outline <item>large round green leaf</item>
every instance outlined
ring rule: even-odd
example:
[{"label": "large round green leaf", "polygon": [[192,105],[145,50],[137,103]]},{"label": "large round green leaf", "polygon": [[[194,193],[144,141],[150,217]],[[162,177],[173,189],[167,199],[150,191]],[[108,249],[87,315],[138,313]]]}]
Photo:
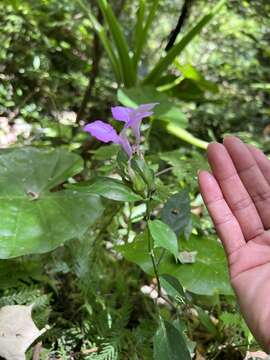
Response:
[{"label": "large round green leaf", "polygon": [[[233,294],[229,281],[226,258],[222,246],[218,243],[216,239],[212,239],[194,236],[190,237],[189,241],[181,241],[181,251],[197,251],[196,261],[191,264],[184,264],[176,263],[173,256],[167,252],[163,257],[159,267],[159,274],[169,274],[177,278],[183,287],[194,293],[204,295],[212,295],[217,293],[222,294],[229,295]],[[139,265],[147,273],[154,275],[151,259],[149,255],[147,242],[145,238],[141,235],[132,243],[116,247],[126,259]]]},{"label": "large round green leaf", "polygon": [[29,147],[18,149],[0,151],[0,220],[0,258],[4,259],[32,253],[41,253],[49,251],[61,245],[66,241],[73,238],[82,236],[90,225],[100,216],[103,210],[99,197],[70,190],[58,190],[57,186],[83,169],[81,157],[61,149],[53,150],[41,150]]}]

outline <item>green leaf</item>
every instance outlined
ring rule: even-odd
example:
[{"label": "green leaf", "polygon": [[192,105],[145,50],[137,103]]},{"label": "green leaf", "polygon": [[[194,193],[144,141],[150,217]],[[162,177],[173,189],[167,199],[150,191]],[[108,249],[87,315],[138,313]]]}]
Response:
[{"label": "green leaf", "polygon": [[154,360],[191,360],[190,354],[184,337],[180,331],[172,324],[165,320],[161,319],[159,327],[155,335],[154,340]]},{"label": "green leaf", "polygon": [[58,186],[69,178],[82,170],[82,161],[80,157],[62,149],[52,150],[41,150],[29,147],[20,149],[4,150],[0,151],[0,196],[1,200],[0,205],[0,255],[1,259],[9,258],[27,254],[47,252],[54,249],[70,239],[80,237],[84,234],[89,226],[93,224],[104,210],[98,197],[87,194],[82,194],[69,190],[56,191]]},{"label": "green leaf", "polygon": [[185,114],[180,110],[180,104],[178,105],[174,102],[165,94],[158,91],[153,87],[148,86],[146,87],[138,87],[127,89],[122,89],[118,90],[118,100],[125,106],[132,107],[134,108],[144,103],[158,102],[160,104],[155,107],[153,116],[161,120],[179,125],[181,127],[186,127],[187,121]]},{"label": "green leaf", "polygon": [[125,86],[129,87],[134,86],[136,81],[136,77],[132,61],[129,54],[129,50],[127,42],[125,38],[124,33],[119,22],[118,21],[111,7],[106,0],[98,0],[98,4],[101,10],[106,21],[113,39],[115,46],[117,50],[119,59],[121,64],[122,72]]},{"label": "green leaf", "polygon": [[204,77],[195,67],[188,63],[183,65],[182,65],[176,60],[175,59],[175,64],[178,70],[183,74],[186,79],[189,79],[195,82],[202,91],[207,91],[211,92],[215,94],[219,92],[219,88],[218,85],[213,82],[206,79]]},{"label": "green leaf", "polygon": [[183,50],[185,49],[188,44],[190,44],[194,37],[200,33],[205,26],[209,23],[224,4],[227,0],[221,0],[214,8],[213,10],[204,16],[202,18],[187,34],[183,36],[181,40],[168,51],[167,55],[162,58],[156,65],[143,81],[143,84],[152,84],[150,85],[156,84],[162,75],[173,62],[176,57],[180,55]]},{"label": "green leaf", "polygon": [[159,0],[155,0],[152,2],[152,6],[149,12],[146,22],[145,26],[143,26],[144,15],[145,11],[145,0],[141,0],[140,3],[137,15],[137,20],[135,30],[135,50],[133,58],[133,62],[136,70],[142,54],[143,49],[147,40],[151,26],[155,17],[159,2]]},{"label": "green leaf", "polygon": [[180,299],[185,299],[186,297],[185,292],[182,286],[177,278],[168,274],[164,274],[160,275],[160,282],[162,287],[171,298],[176,299],[180,297]]},{"label": "green leaf", "polygon": [[103,46],[108,56],[108,58],[111,63],[113,71],[114,71],[115,77],[118,83],[122,83],[122,80],[121,67],[119,59],[115,53],[115,51],[112,46],[110,41],[106,34],[104,27],[103,27],[92,13],[89,7],[85,4],[84,0],[76,0],[76,1],[85,14],[87,15],[92,25],[94,30],[98,35]]},{"label": "green leaf", "polygon": [[166,223],[176,234],[178,237],[190,223],[191,219],[191,212],[189,194],[188,190],[184,190],[173,195],[168,199],[161,212],[161,217],[162,221]]},{"label": "green leaf", "polygon": [[197,306],[195,306],[196,311],[197,309],[199,319],[202,324],[209,333],[215,335],[213,336],[217,336],[218,335],[218,331],[217,329],[211,320],[207,312],[205,311],[201,308]]},{"label": "green leaf", "polygon": [[133,57],[133,63],[136,70],[138,68],[137,67],[139,60],[140,59],[143,46],[142,41],[143,36],[144,32],[144,18],[145,14],[146,2],[145,0],[139,0],[139,3],[136,16],[137,18],[134,33],[134,49],[135,49]]},{"label": "green leaf", "polygon": [[[217,294],[234,295],[230,285],[227,267],[227,261],[222,246],[216,239],[196,236],[192,235],[189,241],[180,241],[181,250],[192,251],[197,251],[196,263],[190,264],[184,264],[176,263],[170,254],[165,253],[159,265],[159,274],[169,274],[177,278],[184,288],[193,293],[204,295],[212,295]],[[152,276],[154,275],[152,264],[149,254],[146,240],[143,235],[139,235],[132,243],[121,246],[117,248],[126,259],[139,265],[144,271]],[[162,249],[155,249],[157,258],[161,253]]]},{"label": "green leaf", "polygon": [[76,190],[81,193],[86,193],[99,195],[105,198],[117,201],[132,202],[142,200],[141,196],[133,192],[130,188],[125,185],[119,180],[111,178],[103,177],[99,177],[93,181],[93,180],[73,185],[69,185],[68,188]]},{"label": "green leaf", "polygon": [[148,166],[144,159],[136,155],[135,157],[134,155],[131,161],[131,166],[135,173],[137,172],[145,182],[149,188],[149,189],[153,189],[155,185],[154,173],[152,169]]},{"label": "green leaf", "polygon": [[178,243],[177,238],[173,230],[167,225],[163,222],[159,220],[155,220],[153,221],[149,221],[148,224],[149,229],[152,237],[154,241],[154,246],[157,247],[161,247],[167,250],[177,258],[178,254]]}]

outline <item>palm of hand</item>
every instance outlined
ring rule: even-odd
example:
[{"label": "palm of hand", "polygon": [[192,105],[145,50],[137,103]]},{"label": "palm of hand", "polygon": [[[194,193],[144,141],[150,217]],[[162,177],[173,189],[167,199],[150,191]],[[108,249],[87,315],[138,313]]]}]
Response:
[{"label": "palm of hand", "polygon": [[268,324],[270,323],[270,229],[270,191],[270,161],[258,150],[252,147],[248,147],[235,137],[229,137],[225,139],[224,144],[211,144],[208,149],[208,157],[214,176],[205,171],[200,172],[199,179],[202,194],[227,254],[232,285],[237,295],[241,309],[246,321],[254,335],[263,346],[265,350],[269,352],[270,342],[270,333]]}]

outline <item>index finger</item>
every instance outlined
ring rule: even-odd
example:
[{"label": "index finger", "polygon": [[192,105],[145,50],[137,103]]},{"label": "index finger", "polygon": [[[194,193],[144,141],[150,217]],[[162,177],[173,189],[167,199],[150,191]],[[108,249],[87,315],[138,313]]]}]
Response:
[{"label": "index finger", "polygon": [[232,160],[224,145],[217,143],[213,143],[208,146],[208,159],[214,175],[218,182],[221,190],[228,205],[239,223],[245,238],[247,241],[255,238],[264,232],[264,227],[256,208],[248,192],[242,182],[239,176]]}]

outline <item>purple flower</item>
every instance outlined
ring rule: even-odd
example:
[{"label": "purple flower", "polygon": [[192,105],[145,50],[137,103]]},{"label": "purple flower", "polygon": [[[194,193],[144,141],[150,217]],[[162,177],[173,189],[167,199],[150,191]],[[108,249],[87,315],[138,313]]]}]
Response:
[{"label": "purple flower", "polygon": [[143,119],[144,118],[152,115],[153,113],[151,110],[159,103],[150,103],[148,104],[144,104],[139,106],[138,108],[134,109],[127,107],[118,106],[114,107],[111,108],[112,114],[115,120],[121,121],[125,122],[125,128],[131,128],[134,134],[136,139],[136,143],[139,144],[140,142],[140,126]]},{"label": "purple flower", "polygon": [[121,145],[122,147],[128,155],[130,158],[132,154],[132,149],[130,144],[127,138],[125,129],[122,130],[119,135],[118,135],[116,131],[111,125],[104,122],[100,120],[98,120],[88,124],[84,127],[84,131],[88,132],[99,140],[105,143],[112,142]]},{"label": "purple flower", "polygon": [[127,107],[117,106],[111,108],[112,114],[115,120],[126,122],[122,130],[118,135],[116,131],[111,125],[104,122],[100,120],[97,120],[89,124],[84,127],[84,131],[88,132],[99,140],[105,143],[112,142],[121,145],[124,150],[130,158],[132,154],[132,148],[127,137],[126,132],[128,128],[131,128],[135,136],[136,140],[136,144],[140,144],[140,126],[143,118],[147,117],[153,114],[152,109],[159,103],[151,103],[147,104],[144,104],[135,109]]}]

